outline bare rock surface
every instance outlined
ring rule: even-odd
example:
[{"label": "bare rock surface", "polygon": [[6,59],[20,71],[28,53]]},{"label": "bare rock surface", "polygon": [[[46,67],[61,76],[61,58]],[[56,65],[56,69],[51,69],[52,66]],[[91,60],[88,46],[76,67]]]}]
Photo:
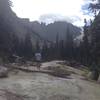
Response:
[{"label": "bare rock surface", "polygon": [[[80,79],[83,77],[81,76],[80,75],[81,71],[77,70],[73,68],[69,68],[69,66],[68,65],[68,69],[70,69],[74,71],[79,72],[79,74],[73,74],[68,79],[66,78],[62,78],[56,77],[49,75],[41,73],[27,73],[20,71],[17,74],[11,73],[8,78],[6,78],[0,79],[0,100],[100,100],[100,84],[98,84],[95,82],[91,82],[84,80]],[[56,66],[56,61],[52,61],[52,62],[43,63],[43,64],[41,69],[47,66]],[[67,66],[65,67],[67,68]]]}]

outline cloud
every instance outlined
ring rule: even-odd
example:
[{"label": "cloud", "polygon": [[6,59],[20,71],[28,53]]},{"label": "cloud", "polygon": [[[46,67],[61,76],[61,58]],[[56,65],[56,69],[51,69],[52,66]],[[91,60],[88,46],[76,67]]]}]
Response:
[{"label": "cloud", "polygon": [[55,21],[65,21],[70,23],[74,23],[74,22],[82,20],[77,16],[63,16],[59,14],[43,14],[45,15],[41,15],[39,19],[40,22],[45,22],[46,24],[53,23]]}]

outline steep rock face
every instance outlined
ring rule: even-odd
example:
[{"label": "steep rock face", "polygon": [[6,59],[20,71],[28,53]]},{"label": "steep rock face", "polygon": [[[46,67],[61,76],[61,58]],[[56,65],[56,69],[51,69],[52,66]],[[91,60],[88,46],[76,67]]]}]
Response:
[{"label": "steep rock face", "polygon": [[[80,34],[80,29],[77,27],[69,23],[65,22],[61,22],[61,21],[46,25],[43,23],[40,24],[40,23],[36,21],[34,22],[30,22],[29,19],[18,18],[14,12],[12,10],[10,6],[9,0],[0,0],[0,36],[4,35],[3,38],[8,38],[10,33],[10,35],[14,34],[18,36],[19,40],[24,40],[24,39],[26,35],[26,34],[30,34],[31,35],[31,39],[33,44],[36,44],[37,41],[55,41],[56,39],[57,34],[59,34],[59,39],[62,40],[66,40],[66,34],[68,33],[72,34],[74,38]],[[6,39],[2,40],[5,41]],[[8,39],[9,41],[10,39],[10,38]]]},{"label": "steep rock face", "polygon": [[22,32],[23,34],[27,32],[26,31],[23,26],[22,24],[21,26],[20,18],[18,18],[14,12],[12,10],[10,6],[10,1],[8,0],[0,0],[0,28],[2,31],[3,34],[4,30],[7,32],[5,34],[9,33],[12,34],[12,33],[18,35],[19,33],[21,37]]},{"label": "steep rock face", "polygon": [[[30,28],[30,23],[29,19],[25,18],[24,20],[24,18],[20,18],[16,16],[16,15],[12,10],[10,6],[9,0],[0,0],[0,57],[4,60],[2,60],[3,62],[8,61],[8,58],[10,62],[11,61],[13,60],[9,58],[11,58],[13,54],[20,56],[27,56],[29,55],[25,55],[28,50],[29,54],[30,55],[31,55],[33,51],[32,50],[32,49],[37,46],[36,45],[37,40],[40,40],[41,39],[39,35]],[[28,39],[25,37],[29,37]],[[30,42],[32,41],[32,43]],[[26,44],[27,42],[27,46]],[[31,41],[30,40],[31,38]]]},{"label": "steep rock face", "polygon": [[50,41],[55,41],[57,33],[58,35],[59,33],[60,40],[65,40],[66,39],[66,35],[68,32],[73,35],[74,38],[78,36],[79,34],[80,36],[80,33],[81,29],[71,24],[66,22],[62,22],[60,21],[56,22],[46,25],[43,23],[40,24],[39,22],[35,21],[36,22],[31,22],[31,25],[32,29],[33,29],[41,36],[45,38]]},{"label": "steep rock face", "polygon": [[12,35],[13,34],[17,36],[18,36],[19,40],[24,40],[26,34],[31,34],[32,36],[32,40],[36,41],[37,38],[40,39],[39,35],[32,30],[31,30],[30,26],[30,22],[29,19],[25,18],[26,19],[22,18],[18,18],[14,12],[12,10],[10,6],[10,1],[8,0],[0,0],[0,35],[1,37],[3,33],[4,34],[3,38],[8,37],[7,34]]}]

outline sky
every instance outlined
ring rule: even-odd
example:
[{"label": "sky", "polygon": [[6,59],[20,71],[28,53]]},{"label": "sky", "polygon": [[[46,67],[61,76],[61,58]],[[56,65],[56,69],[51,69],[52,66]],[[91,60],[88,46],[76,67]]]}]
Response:
[{"label": "sky", "polygon": [[[13,4],[12,9],[17,15],[18,17],[25,18],[29,18],[31,22],[32,21],[33,21],[37,20],[41,22],[46,22],[47,24],[51,23],[55,21],[66,21],[78,26],[80,26],[84,25],[84,18],[89,19],[91,18],[91,16],[83,12],[82,7],[85,3],[86,4],[90,2],[90,0],[12,0]],[[83,8],[84,10],[84,7]]]}]

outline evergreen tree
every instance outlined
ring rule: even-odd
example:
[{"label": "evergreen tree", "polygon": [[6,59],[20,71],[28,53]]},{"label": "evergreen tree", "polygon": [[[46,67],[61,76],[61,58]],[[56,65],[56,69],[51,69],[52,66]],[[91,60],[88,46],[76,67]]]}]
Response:
[{"label": "evergreen tree", "polygon": [[18,35],[13,34],[12,35],[11,39],[12,43],[11,50],[12,48],[12,54],[14,54],[18,55],[19,49],[19,40],[17,36]]},{"label": "evergreen tree", "polygon": [[87,65],[88,64],[90,63],[89,58],[90,60],[89,56],[90,58],[90,49],[89,51],[90,47],[89,40],[88,41],[89,33],[89,25],[88,27],[87,22],[85,18],[84,21],[85,24],[84,27],[83,26],[84,32],[83,41],[81,45],[83,46],[81,46],[82,50],[81,48],[82,54],[82,62]]},{"label": "evergreen tree", "polygon": [[64,40],[60,40],[59,45],[59,50],[60,58],[64,60]]},{"label": "evergreen tree", "polygon": [[69,30],[69,28],[67,28],[66,39],[65,47],[65,51],[63,52],[65,52],[65,56],[69,59],[72,59],[73,57],[73,37]]},{"label": "evergreen tree", "polygon": [[[92,60],[93,64],[92,63],[92,68],[91,69],[93,74],[93,78],[94,80],[98,80],[99,76],[99,71],[100,67],[99,69],[100,63],[99,64],[100,60],[100,13],[98,13],[95,17],[93,22],[92,23],[91,27],[90,25],[90,30],[89,31],[91,35],[91,51],[90,49],[91,53],[92,57],[91,56]],[[100,9],[100,0],[99,1],[97,4],[93,4],[92,9],[99,11]]]},{"label": "evergreen tree", "polygon": [[25,50],[24,52],[25,48],[25,41],[21,40],[19,42],[18,50],[18,54],[19,56],[24,57],[25,55]]},{"label": "evergreen tree", "polygon": [[32,50],[32,45],[31,38],[30,34],[27,33],[25,37],[25,39],[24,44],[25,42],[24,47],[24,56],[28,58],[32,57],[33,56],[32,53],[33,53]]},{"label": "evergreen tree", "polygon": [[42,55],[44,60],[47,60],[48,58],[48,47],[46,42],[45,40],[43,44]]},{"label": "evergreen tree", "polygon": [[36,43],[36,52],[40,52],[40,47],[39,40],[37,40]]},{"label": "evergreen tree", "polygon": [[95,19],[92,25],[91,26],[90,30],[91,34],[91,40],[92,50],[91,53],[92,51],[94,61],[97,63],[99,62],[98,59],[99,61],[100,51],[100,15],[98,15]]},{"label": "evergreen tree", "polygon": [[[94,13],[95,17],[99,14],[97,12],[100,11],[100,0],[91,0],[94,1],[98,1],[95,3],[90,3],[89,8],[89,9]],[[99,12],[99,13],[100,13],[100,12]]]},{"label": "evergreen tree", "polygon": [[56,58],[59,59],[59,33],[57,33],[56,38]]}]

